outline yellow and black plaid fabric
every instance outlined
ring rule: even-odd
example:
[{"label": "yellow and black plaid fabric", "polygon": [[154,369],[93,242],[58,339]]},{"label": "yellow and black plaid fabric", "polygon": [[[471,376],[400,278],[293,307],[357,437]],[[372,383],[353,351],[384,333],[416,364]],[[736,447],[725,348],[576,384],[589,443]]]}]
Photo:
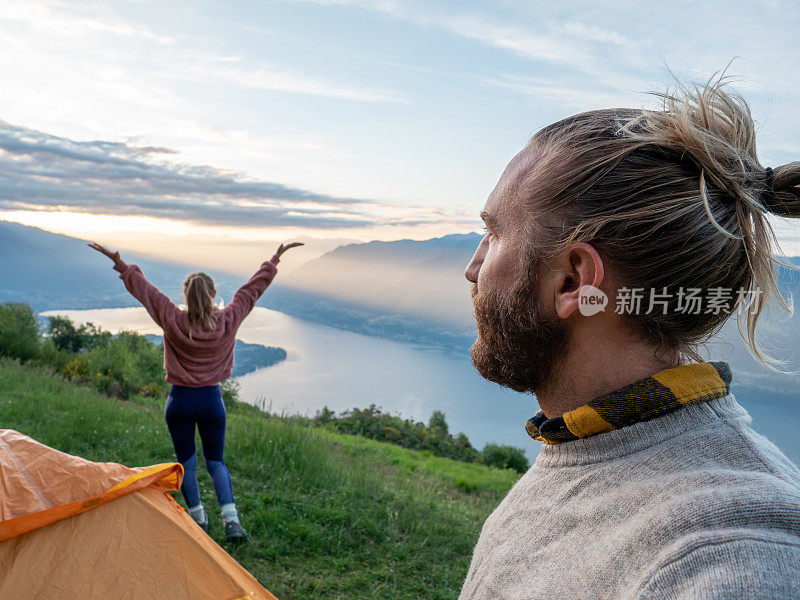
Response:
[{"label": "yellow and black plaid fabric", "polygon": [[526,430],[531,437],[549,444],[554,444],[588,437],[654,418],[678,409],[686,405],[721,398],[729,393],[732,376],[728,363],[721,361],[708,362],[698,362],[664,370],[614,391],[598,397],[586,404],[565,413],[561,416],[548,419],[540,409],[526,424]]}]

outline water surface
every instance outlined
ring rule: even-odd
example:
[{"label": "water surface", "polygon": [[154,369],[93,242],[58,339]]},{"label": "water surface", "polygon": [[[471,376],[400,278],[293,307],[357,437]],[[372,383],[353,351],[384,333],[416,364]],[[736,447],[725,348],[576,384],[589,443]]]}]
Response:
[{"label": "water surface", "polygon": [[[275,413],[313,415],[325,406],[338,412],[356,407],[361,408],[374,404],[387,412],[427,423],[433,410],[443,410],[452,433],[464,432],[479,450],[487,441],[522,447],[532,463],[541,444],[525,434],[524,423],[538,408],[535,397],[514,392],[488,382],[478,375],[467,354],[454,354],[432,347],[376,338],[304,321],[270,309],[256,307],[242,324],[237,337],[245,342],[283,347],[287,352],[287,359],[276,365],[258,370],[238,378],[241,400],[264,408]],[[800,464],[800,438],[796,433],[800,424],[800,402],[792,387],[780,392],[759,386],[736,373],[744,372],[732,365],[734,373],[733,391],[738,402],[751,413],[754,428],[773,442],[796,463]],[[115,309],[52,311],[43,314],[64,314],[77,323],[90,321],[112,332],[127,329],[143,333],[162,333],[142,307]],[[720,351],[722,359],[730,359]]]},{"label": "water surface", "polygon": [[[510,391],[481,378],[470,362],[468,354],[451,354],[436,348],[375,338],[303,321],[276,311],[257,306],[242,324],[237,337],[245,342],[283,347],[287,352],[287,359],[276,365],[239,377],[241,400],[264,407],[275,413],[313,415],[325,406],[337,412],[356,407],[362,408],[374,404],[388,412],[427,423],[433,410],[443,410],[452,433],[464,432],[478,449],[489,441],[522,447],[533,461],[541,443],[529,438],[523,424],[538,408],[535,397]],[[124,329],[145,333],[161,334],[144,309],[138,308],[53,311],[42,314],[63,314],[77,323],[90,322],[115,333]]]}]

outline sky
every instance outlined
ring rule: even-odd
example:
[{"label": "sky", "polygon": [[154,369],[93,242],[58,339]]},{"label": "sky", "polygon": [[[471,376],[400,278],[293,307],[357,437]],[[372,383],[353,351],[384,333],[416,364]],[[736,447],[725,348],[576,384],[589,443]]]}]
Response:
[{"label": "sky", "polygon": [[[505,166],[537,129],[573,113],[611,106],[658,107],[648,92],[665,90],[674,74],[684,80],[703,80],[728,64],[757,121],[759,154],[763,164],[776,166],[800,158],[800,35],[800,1],[625,2],[608,0],[577,2],[347,0],[66,2],[2,0],[0,10],[0,217],[154,256],[229,262],[277,241],[304,239],[307,257],[348,241],[419,239],[482,229],[478,214]],[[800,254],[796,225],[775,220],[786,253]]]}]

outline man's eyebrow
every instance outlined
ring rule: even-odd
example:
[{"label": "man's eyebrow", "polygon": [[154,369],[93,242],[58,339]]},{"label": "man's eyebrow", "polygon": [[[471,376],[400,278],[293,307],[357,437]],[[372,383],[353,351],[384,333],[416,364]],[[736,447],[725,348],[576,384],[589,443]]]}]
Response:
[{"label": "man's eyebrow", "polygon": [[483,209],[480,214],[481,219],[490,227],[496,227],[498,223],[496,217],[490,213]]}]

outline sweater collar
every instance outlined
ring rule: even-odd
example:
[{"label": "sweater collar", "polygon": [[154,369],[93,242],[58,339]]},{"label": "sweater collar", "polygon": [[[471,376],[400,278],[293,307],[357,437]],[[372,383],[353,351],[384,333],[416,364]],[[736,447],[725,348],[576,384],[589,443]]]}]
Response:
[{"label": "sweater collar", "polygon": [[526,422],[526,430],[531,437],[547,444],[556,444],[592,436],[658,417],[687,405],[721,398],[729,394],[732,377],[728,363],[723,361],[698,362],[667,369],[599,397],[558,417],[548,419],[541,409]]}]

